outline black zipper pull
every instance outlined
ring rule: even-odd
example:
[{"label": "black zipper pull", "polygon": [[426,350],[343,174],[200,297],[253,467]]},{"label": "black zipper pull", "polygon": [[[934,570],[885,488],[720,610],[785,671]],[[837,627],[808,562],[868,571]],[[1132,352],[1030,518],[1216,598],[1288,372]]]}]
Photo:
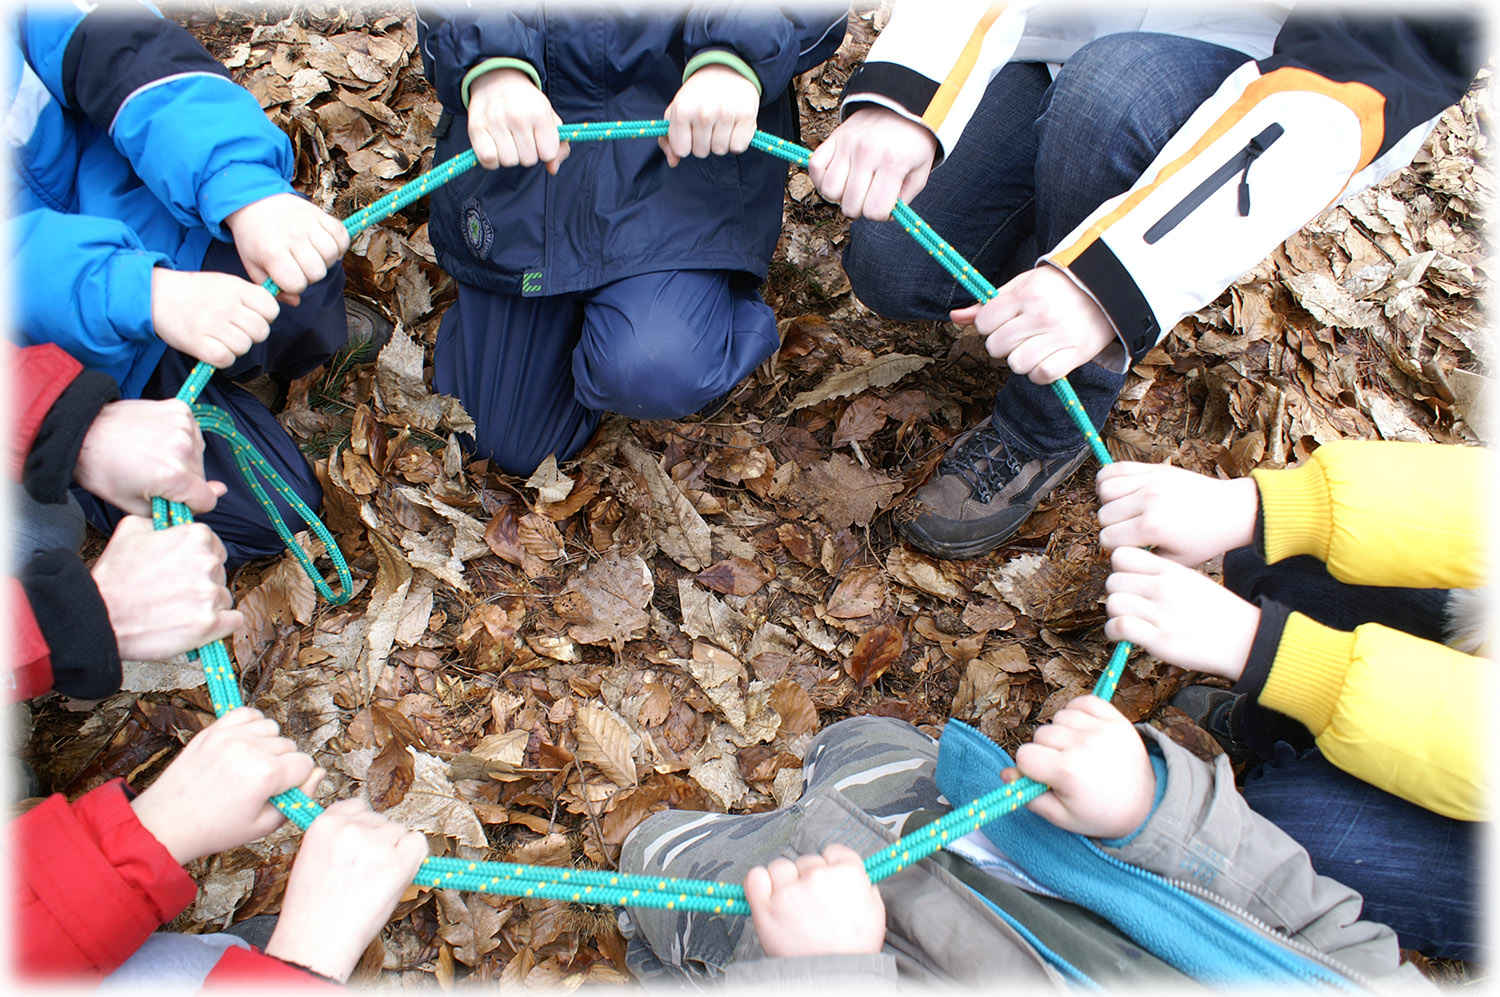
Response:
[{"label": "black zipper pull", "polygon": [[1238,212],[1241,217],[1249,216],[1250,208],[1250,190],[1248,182],[1248,175],[1251,164],[1266,151],[1267,147],[1282,135],[1284,129],[1279,125],[1273,124],[1250,141],[1243,151],[1245,159],[1238,188]]}]

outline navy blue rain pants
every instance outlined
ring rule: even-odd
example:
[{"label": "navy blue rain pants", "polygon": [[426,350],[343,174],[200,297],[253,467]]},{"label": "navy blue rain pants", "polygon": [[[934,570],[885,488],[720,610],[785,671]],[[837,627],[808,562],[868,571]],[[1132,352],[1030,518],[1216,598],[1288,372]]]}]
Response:
[{"label": "navy blue rain pants", "polygon": [[472,449],[509,473],[528,476],[549,454],[564,461],[586,446],[606,410],[638,419],[678,418],[692,414],[728,392],[777,349],[779,342],[774,313],[761,299],[751,276],[721,271],[663,271],[631,276],[587,292],[540,297],[496,293],[459,283],[457,301],[443,317],[434,352],[434,388],[459,398],[476,425]]},{"label": "navy blue rain pants", "polygon": [[[317,510],[323,495],[309,462],[262,402],[230,381],[247,380],[266,372],[297,378],[321,365],[348,341],[347,317],[343,300],[344,271],[336,264],[324,280],[304,291],[296,308],[283,304],[267,338],[209,381],[197,401],[226,410],[239,430],[312,510]],[[205,433],[205,477],[224,482],[230,490],[210,513],[194,517],[212,528],[226,547],[230,570],[250,559],[277,554],[285,547],[235,466],[230,445],[220,437]],[[151,400],[173,398],[198,361],[169,347],[140,395]],[[72,490],[91,523],[108,535],[125,513],[76,487]],[[233,244],[212,241],[200,269],[248,278]],[[300,518],[270,488],[266,489],[294,534],[303,528]]]}]

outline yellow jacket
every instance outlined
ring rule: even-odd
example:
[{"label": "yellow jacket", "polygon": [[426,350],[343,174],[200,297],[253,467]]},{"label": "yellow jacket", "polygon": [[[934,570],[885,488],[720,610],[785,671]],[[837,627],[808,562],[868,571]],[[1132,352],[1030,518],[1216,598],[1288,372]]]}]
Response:
[{"label": "yellow jacket", "polygon": [[[1436,812],[1463,820],[1486,820],[1489,814],[1486,771],[1491,661],[1376,624],[1359,625],[1352,633],[1326,627],[1297,612],[1290,614],[1258,702],[1305,723],[1328,761],[1365,781]],[[1481,589],[1491,578],[1490,552],[1491,486],[1497,464],[1490,450],[1449,445],[1342,440],[1321,446],[1306,463],[1292,469],[1252,471],[1260,495],[1266,563],[1306,553],[1321,559],[1335,579],[1352,584],[1461,589]]]}]

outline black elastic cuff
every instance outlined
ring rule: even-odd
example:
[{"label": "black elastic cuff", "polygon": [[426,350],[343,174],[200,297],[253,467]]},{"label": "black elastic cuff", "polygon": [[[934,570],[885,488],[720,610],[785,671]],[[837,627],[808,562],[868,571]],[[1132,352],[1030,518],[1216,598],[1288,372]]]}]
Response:
[{"label": "black elastic cuff", "polygon": [[1248,693],[1256,700],[1269,676],[1287,620],[1293,610],[1282,604],[1263,596],[1257,598],[1256,603],[1262,613],[1243,672],[1233,687],[1235,693]]},{"label": "black elastic cuff", "polygon": [[20,581],[50,655],[54,690],[74,698],[94,701],[119,691],[122,679],[121,661],[106,607],[85,564],[75,552],[56,550],[40,553],[20,571]]},{"label": "black elastic cuff", "polygon": [[940,87],[937,82],[907,67],[888,62],[864,63],[849,78],[842,93],[841,101],[864,94],[877,95],[897,103],[919,118],[926,110]]},{"label": "black elastic cuff", "polygon": [[1265,547],[1265,525],[1264,512],[1259,500],[1259,494],[1257,488],[1257,502],[1252,549],[1262,562],[1267,562]]},{"label": "black elastic cuff", "polygon": [[1090,292],[1111,320],[1129,354],[1131,365],[1139,362],[1160,340],[1162,331],[1148,302],[1129,272],[1103,240],[1096,240],[1084,249],[1067,268]]},{"label": "black elastic cuff", "polygon": [[120,391],[113,378],[100,371],[84,370],[73,380],[52,405],[43,420],[32,446],[25,459],[22,474],[22,482],[28,493],[39,503],[52,504],[65,501],[79,452],[87,432],[103,406],[120,398]]}]

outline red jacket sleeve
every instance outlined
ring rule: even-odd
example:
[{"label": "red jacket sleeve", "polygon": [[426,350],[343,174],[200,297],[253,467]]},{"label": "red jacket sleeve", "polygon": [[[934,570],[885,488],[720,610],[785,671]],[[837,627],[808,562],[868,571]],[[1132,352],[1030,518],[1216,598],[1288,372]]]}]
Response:
[{"label": "red jacket sleeve", "polygon": [[158,928],[183,911],[196,895],[196,883],[136,818],[120,780],[114,780],[69,805],[61,795],[53,795],[13,822],[8,850],[12,865],[17,950],[15,966],[23,978],[97,980],[117,968]]},{"label": "red jacket sleeve", "polygon": [[44,694],[53,688],[53,679],[50,651],[22,585],[18,578],[4,578],[4,598],[10,621],[11,645],[9,659],[0,661],[0,702],[15,702]]},{"label": "red jacket sleeve", "polygon": [[226,989],[243,990],[246,986],[296,988],[296,993],[306,989],[342,992],[344,988],[328,978],[316,975],[291,964],[267,955],[257,949],[232,947],[225,950],[224,954],[205,980],[205,990]]},{"label": "red jacket sleeve", "polygon": [[12,433],[8,472],[12,481],[21,482],[25,459],[36,439],[42,423],[52,406],[83,369],[81,364],[55,345],[47,344],[22,348],[6,343],[3,347],[13,374],[12,401],[15,416]]}]

